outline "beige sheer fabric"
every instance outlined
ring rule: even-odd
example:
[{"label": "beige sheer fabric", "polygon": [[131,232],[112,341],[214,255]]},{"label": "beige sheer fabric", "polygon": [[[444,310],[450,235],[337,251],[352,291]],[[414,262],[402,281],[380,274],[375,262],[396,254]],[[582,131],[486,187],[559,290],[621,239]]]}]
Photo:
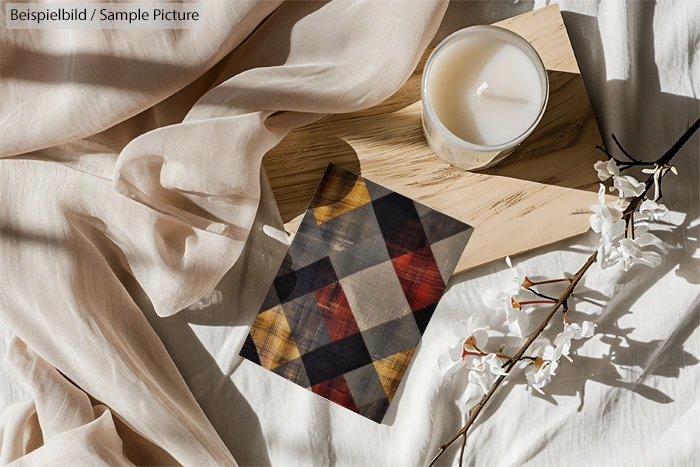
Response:
[{"label": "beige sheer fabric", "polygon": [[241,1],[204,3],[205,26],[197,30],[159,31],[1,31],[0,40],[0,320],[13,334],[4,366],[27,385],[32,399],[6,407],[0,425],[0,464],[143,465],[232,465],[236,462],[200,408],[138,303],[150,302],[158,316],[166,317],[212,294],[215,286],[241,255],[255,219],[262,190],[270,197],[260,160],[290,129],[316,120],[329,113],[351,111],[381,102],[404,82],[437,29],[447,4],[441,1],[334,0],[328,3]]}]

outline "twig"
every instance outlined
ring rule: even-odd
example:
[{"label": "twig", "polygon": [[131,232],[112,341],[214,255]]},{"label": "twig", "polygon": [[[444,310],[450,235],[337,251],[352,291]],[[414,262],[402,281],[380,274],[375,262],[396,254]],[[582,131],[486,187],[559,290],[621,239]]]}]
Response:
[{"label": "twig", "polygon": [[515,365],[523,356],[529,347],[540,335],[556,312],[568,298],[574,290],[583,275],[595,261],[598,253],[594,252],[588,259],[584,265],[572,278],[570,284],[552,307],[549,313],[537,329],[528,339],[507,365],[505,370],[506,374],[499,376],[484,397],[472,408],[469,419],[459,432],[443,445],[441,445],[438,452],[428,465],[428,467],[432,467],[445,450],[461,436],[465,436],[465,444],[467,430],[469,429],[485,405],[510,372]]},{"label": "twig", "polygon": [[[522,360],[524,354],[532,343],[539,337],[559,308],[563,306],[564,319],[566,323],[566,313],[568,309],[568,299],[584,274],[596,260],[598,252],[594,252],[576,274],[570,280],[570,284],[552,307],[550,311],[543,321],[516,354],[503,365],[506,374],[499,376],[489,390],[483,397],[472,409],[465,425],[449,440],[439,447],[438,451],[427,467],[432,467],[449,446],[461,437],[463,437],[459,460],[460,467],[463,461],[463,456],[466,445],[466,437],[468,431],[485,405],[508,375],[518,361]],[[682,147],[700,127],[700,117],[663,156],[653,163],[642,163],[628,154],[613,135],[613,139],[626,156],[634,162],[622,164],[635,165],[656,165],[661,171],[658,184],[668,170],[663,171]],[[630,219],[639,204],[644,200],[649,189],[654,183],[655,173],[646,180],[644,192],[633,199],[623,213],[624,218]],[[614,159],[604,148],[600,147],[610,158]]]},{"label": "twig", "polygon": [[528,289],[533,286],[549,284],[563,282],[570,282],[572,278],[568,277],[558,279],[554,279],[538,281],[533,281],[526,276],[522,286]]},{"label": "twig", "polygon": [[630,229],[631,237],[633,240],[635,238],[634,227],[634,211],[630,213],[629,220]]},{"label": "twig", "polygon": [[[670,149],[653,164],[661,168],[667,166],[683,146],[700,127],[700,118],[694,123],[688,129]],[[648,191],[654,183],[654,174],[647,178],[644,191],[641,195],[633,199],[622,214],[622,218],[628,218],[637,208],[644,199]],[[667,171],[662,173],[659,182],[659,187],[661,184],[661,180]]]},{"label": "twig", "polygon": [[636,163],[640,163],[642,162],[632,156],[626,151],[618,140],[615,134],[612,134],[612,138],[615,143],[619,149],[623,152],[623,154],[627,157],[632,161]]},{"label": "twig", "polygon": [[619,142],[613,134],[613,139],[617,145],[627,157],[633,160],[631,161],[623,161],[615,157],[602,146],[597,144],[595,147],[603,152],[607,157],[615,162],[621,172],[635,166],[642,166],[646,167],[653,166],[653,163],[640,161],[630,156],[622,147]]},{"label": "twig", "polygon": [[605,153],[608,158],[614,160],[614,156],[608,152],[606,148],[601,145],[596,145],[595,148],[600,150]]},{"label": "twig", "polygon": [[515,307],[518,308],[522,305],[533,305],[538,304],[536,305],[546,304],[550,304],[556,301],[557,300],[549,299],[547,300],[531,300],[519,302],[516,302],[517,306]]},{"label": "twig", "polygon": [[460,453],[459,462],[459,467],[462,467],[463,463],[463,458],[466,445],[466,432],[463,436]]},{"label": "twig", "polygon": [[[483,351],[474,345],[472,345],[476,350],[476,352],[463,349],[462,358],[468,355],[470,356],[485,357],[489,355],[489,353]],[[509,357],[503,354],[499,353],[494,353],[500,359],[510,361],[514,358],[513,357]],[[535,357],[524,356],[520,359],[527,359],[535,361]]]},{"label": "twig", "polygon": [[547,295],[541,293],[531,288],[527,288],[524,290],[527,290],[532,293],[539,297],[549,300],[552,302],[556,302],[556,298],[551,297]]}]

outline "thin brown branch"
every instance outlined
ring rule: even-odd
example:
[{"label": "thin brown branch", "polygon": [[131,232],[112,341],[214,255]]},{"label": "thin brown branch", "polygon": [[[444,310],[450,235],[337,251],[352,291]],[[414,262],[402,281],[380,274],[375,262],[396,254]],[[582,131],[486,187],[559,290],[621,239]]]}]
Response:
[{"label": "thin brown branch", "polygon": [[630,220],[629,224],[630,228],[630,238],[633,239],[635,238],[634,225],[634,212],[631,212],[630,215]]},{"label": "thin brown branch", "polygon": [[626,151],[617,138],[615,134],[612,134],[612,138],[615,143],[625,156],[629,158],[632,162],[638,163],[642,162],[632,156]]},{"label": "thin brown branch", "polygon": [[[528,289],[533,286],[548,284],[563,282],[570,282],[571,278],[569,277],[557,279],[553,279],[540,281],[533,281],[526,277],[524,281],[524,283],[523,287],[527,289]],[[524,285],[526,284],[527,286]]]},{"label": "thin brown branch", "polygon": [[556,300],[556,298],[551,297],[547,295],[541,293],[532,288],[527,288],[524,290],[526,290],[532,293],[537,296],[550,301],[550,303],[554,303]]},{"label": "thin brown branch", "polygon": [[530,346],[540,335],[557,311],[570,296],[584,274],[596,260],[597,252],[594,252],[588,259],[582,268],[573,276],[569,285],[553,306],[547,316],[540,325],[510,361],[506,367],[505,372],[508,374],[499,376],[489,390],[480,401],[471,410],[469,419],[459,432],[443,445],[441,445],[438,452],[428,465],[428,467],[432,467],[445,450],[461,436],[466,436],[466,434],[485,405],[513,368]]},{"label": "thin brown branch", "polygon": [[[464,426],[448,441],[439,447],[438,451],[427,467],[432,467],[444,452],[450,446],[461,436],[463,437],[459,461],[461,467],[466,443],[467,432],[472,425],[483,408],[513,368],[517,362],[523,359],[523,355],[534,341],[539,337],[559,308],[563,306],[564,321],[568,310],[568,300],[581,278],[596,260],[598,252],[594,252],[582,267],[570,280],[570,284],[554,305],[544,320],[537,329],[514,356],[504,366],[506,374],[499,376],[489,390],[477,404],[471,409],[469,418]],[[668,165],[678,152],[694,133],[700,129],[700,118],[688,128],[688,129],[670,149],[654,163],[643,163],[629,156],[614,137],[615,141],[626,155],[635,162],[631,165],[656,165],[663,168]],[[646,180],[644,193],[633,199],[623,213],[623,217],[629,223],[633,213],[646,196],[647,192],[654,182],[654,174]],[[661,171],[661,178],[669,170]],[[611,157],[604,148],[598,147]],[[627,234],[627,225],[624,232]]]},{"label": "thin brown branch", "polygon": [[[481,350],[477,346],[472,346],[478,351],[469,351],[463,348],[462,357],[469,355],[470,356],[485,357],[490,354]],[[498,358],[504,360],[510,361],[514,358],[500,353],[494,353]],[[523,359],[529,359],[534,360],[534,357],[524,356]]]},{"label": "thin brown branch", "polygon": [[[688,129],[668,151],[654,163],[659,167],[663,167],[668,165],[678,152],[700,127],[700,118],[688,128]],[[626,218],[630,216],[644,199],[648,191],[654,183],[654,176],[653,175],[647,178],[644,191],[641,195],[633,199],[623,213],[623,217]]]},{"label": "thin brown branch", "polygon": [[532,300],[530,301],[526,301],[518,302],[518,305],[522,305],[539,304],[551,304],[555,302],[554,300]]}]

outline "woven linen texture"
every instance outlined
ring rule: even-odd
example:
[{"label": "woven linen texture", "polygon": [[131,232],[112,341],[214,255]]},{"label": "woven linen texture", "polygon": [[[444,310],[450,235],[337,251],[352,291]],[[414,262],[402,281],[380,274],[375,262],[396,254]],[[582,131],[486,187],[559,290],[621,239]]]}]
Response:
[{"label": "woven linen texture", "polygon": [[240,353],[245,358],[313,392],[377,422],[381,422],[472,231],[470,226],[407,198],[360,176],[330,164],[317,189],[294,239]]}]

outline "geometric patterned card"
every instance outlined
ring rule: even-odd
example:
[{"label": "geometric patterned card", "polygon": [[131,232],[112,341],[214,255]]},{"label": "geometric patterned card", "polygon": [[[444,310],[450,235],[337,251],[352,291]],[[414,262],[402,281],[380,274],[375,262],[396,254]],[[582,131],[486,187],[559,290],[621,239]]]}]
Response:
[{"label": "geometric patterned card", "polygon": [[330,164],[319,185],[240,353],[245,358],[313,392],[377,422],[381,421],[472,232],[470,226],[407,198],[360,176]]}]

